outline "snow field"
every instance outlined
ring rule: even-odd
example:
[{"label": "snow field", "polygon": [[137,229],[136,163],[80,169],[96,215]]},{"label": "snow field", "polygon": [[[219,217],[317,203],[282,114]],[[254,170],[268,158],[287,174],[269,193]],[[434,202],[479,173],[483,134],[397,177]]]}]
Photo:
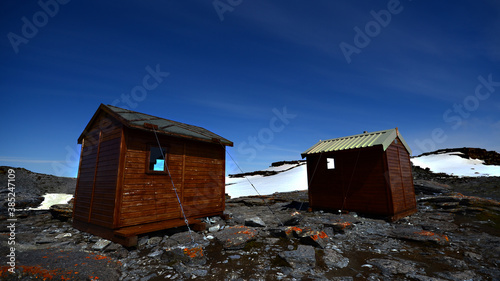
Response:
[{"label": "snow field", "polygon": [[36,208],[29,208],[29,210],[49,210],[50,206],[57,204],[67,204],[68,202],[73,196],[72,194],[56,193],[48,193],[44,195],[43,194],[44,200],[40,206]]},{"label": "snow field", "polygon": [[[271,176],[263,176],[259,175],[253,176],[249,176],[245,178],[232,178],[226,177],[226,192],[233,198],[255,195],[268,195],[277,192],[286,192],[298,190],[307,190],[308,185],[307,180],[307,174],[306,165],[293,165],[287,164],[277,167],[271,167],[264,170],[280,171],[288,169],[291,169]],[[250,181],[258,191],[258,194],[249,182]]]},{"label": "snow field", "polygon": [[446,153],[422,156],[410,159],[413,165],[423,168],[428,168],[435,173],[444,173],[461,177],[465,176],[469,177],[488,176],[500,176],[500,166],[488,165],[484,165],[484,160],[472,159],[466,159],[458,156],[459,152],[449,152]]}]

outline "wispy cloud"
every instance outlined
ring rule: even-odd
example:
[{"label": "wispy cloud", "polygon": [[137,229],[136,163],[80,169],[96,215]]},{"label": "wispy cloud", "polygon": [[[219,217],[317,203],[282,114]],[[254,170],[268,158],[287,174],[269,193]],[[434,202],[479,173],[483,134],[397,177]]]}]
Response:
[{"label": "wispy cloud", "polygon": [[0,162],[17,163],[63,163],[67,162],[63,160],[53,160],[33,159],[20,158],[12,157],[1,157],[0,155]]},{"label": "wispy cloud", "polygon": [[492,129],[499,130],[496,132],[500,131],[500,120],[498,121],[497,122],[490,125]]},{"label": "wispy cloud", "polygon": [[193,100],[193,102],[199,103],[206,107],[212,108],[218,110],[228,113],[232,114],[236,114],[240,117],[245,116],[243,117],[259,118],[260,116],[264,116],[264,114],[268,114],[272,111],[269,107],[258,106],[254,104],[242,103],[236,103],[217,101],[209,101]]}]

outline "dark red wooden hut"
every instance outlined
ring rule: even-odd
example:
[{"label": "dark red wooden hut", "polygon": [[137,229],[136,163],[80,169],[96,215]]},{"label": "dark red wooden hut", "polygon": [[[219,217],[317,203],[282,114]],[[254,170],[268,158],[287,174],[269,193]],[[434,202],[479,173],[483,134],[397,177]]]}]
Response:
[{"label": "dark red wooden hut", "polygon": [[79,138],[78,143],[82,145],[74,204],[73,227],[128,246],[136,244],[138,234],[150,232],[185,225],[182,209],[190,224],[199,222],[198,218],[223,214],[225,207],[225,146],[233,146],[232,142],[203,128],[169,120],[109,105],[101,104]]},{"label": "dark red wooden hut", "polygon": [[308,185],[309,201],[310,207],[320,209],[356,211],[363,214],[387,217],[392,221],[416,212],[416,203],[410,159],[411,150],[396,128],[388,130],[362,134],[328,140],[320,141],[302,154],[307,160]]}]

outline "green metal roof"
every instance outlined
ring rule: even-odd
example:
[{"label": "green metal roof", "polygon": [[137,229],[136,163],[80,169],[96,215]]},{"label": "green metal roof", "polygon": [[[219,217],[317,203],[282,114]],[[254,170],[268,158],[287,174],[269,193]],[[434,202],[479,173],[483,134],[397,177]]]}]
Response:
[{"label": "green metal roof", "polygon": [[[147,124],[157,125],[156,126],[155,130],[159,133],[181,137],[194,139],[212,142],[216,141],[228,146],[233,146],[232,142],[212,132],[201,127],[170,120],[117,107],[110,105],[101,104],[101,105],[90,122],[89,121],[88,128],[100,111],[103,110],[117,119],[125,125],[125,126],[133,128],[153,132],[153,127]],[[79,138],[79,143],[88,129],[87,127]]]},{"label": "green metal roof", "polygon": [[412,152],[408,145],[399,133],[398,128],[387,130],[361,134],[339,138],[320,141],[316,144],[301,154],[303,158],[308,155],[320,153],[337,151],[370,147],[380,145],[382,145],[384,152],[394,140],[398,136],[401,142],[407,150],[410,156]]}]

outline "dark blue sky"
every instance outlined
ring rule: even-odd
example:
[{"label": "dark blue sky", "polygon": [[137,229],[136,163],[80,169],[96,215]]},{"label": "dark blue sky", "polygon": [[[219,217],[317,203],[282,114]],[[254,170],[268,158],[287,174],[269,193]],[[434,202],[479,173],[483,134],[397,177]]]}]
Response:
[{"label": "dark blue sky", "polygon": [[[500,151],[500,1],[425,1],[421,0],[357,1],[260,1],[239,0],[193,1],[95,1],[59,0],[23,1],[6,0],[1,2],[0,17],[0,91],[2,96],[0,164],[26,168],[39,172],[76,177],[79,148],[76,140],[101,102],[206,128],[234,142],[229,151],[245,171],[264,168],[274,161],[299,159],[301,153],[320,140],[398,127],[415,155],[438,148],[472,146]],[[228,172],[236,172],[228,157]]]}]

